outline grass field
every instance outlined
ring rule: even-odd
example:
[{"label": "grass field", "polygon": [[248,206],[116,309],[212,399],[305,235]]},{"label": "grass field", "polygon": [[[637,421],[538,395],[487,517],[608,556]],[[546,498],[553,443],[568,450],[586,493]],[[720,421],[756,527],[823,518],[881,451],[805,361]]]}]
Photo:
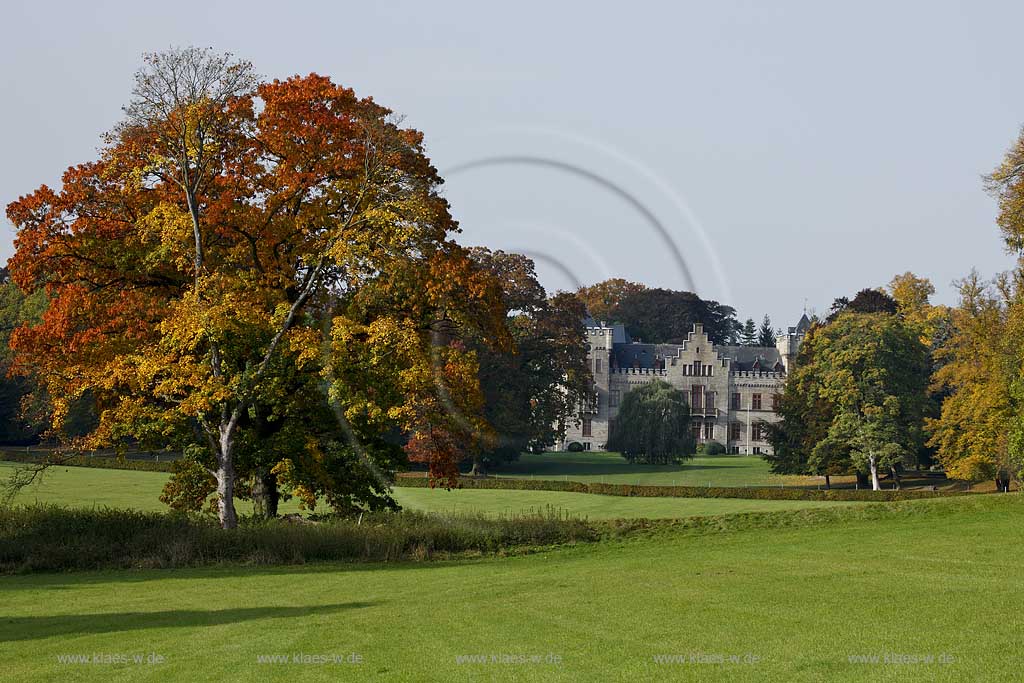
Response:
[{"label": "grass field", "polygon": [[[740,499],[632,498],[549,491],[454,490],[410,488],[398,487],[393,494],[404,508],[429,511],[483,512],[493,514],[512,514],[526,511],[554,509],[570,514],[594,519],[636,517],[675,517],[808,508],[847,504],[835,502],[750,500]],[[167,510],[157,498],[168,474],[160,473],[76,467],[60,467],[48,472],[40,484],[25,489],[16,501],[23,503],[42,502],[77,507],[105,506],[146,510]],[[293,500],[282,504],[281,513],[298,511],[297,503]],[[237,501],[240,512],[251,512],[251,503]],[[0,480],[6,479],[8,464],[0,463]]]},{"label": "grass field", "polygon": [[[896,516],[868,517],[865,506],[846,507],[843,521],[813,526],[710,533],[660,532],[651,536],[516,557],[440,563],[79,573],[4,577],[0,583],[4,608],[0,623],[0,668],[6,681],[76,680],[393,680],[400,681],[523,680],[795,680],[1016,680],[1020,676],[1019,639],[1024,602],[1023,500],[1014,494],[905,503]],[[150,656],[164,658],[155,664],[71,664],[58,661],[65,655]],[[362,662],[338,664],[258,663],[258,656],[338,655]],[[684,663],[657,663],[661,656],[681,655]],[[484,663],[459,663],[465,655],[485,657]],[[878,658],[879,663],[857,663],[850,658]]]},{"label": "grass field", "polygon": [[395,488],[395,498],[404,508],[428,511],[485,512],[496,514],[553,509],[593,519],[628,518],[661,518],[813,508],[853,504],[833,501],[790,501],[739,499],[685,498],[635,498],[549,491],[459,490],[454,491],[434,490],[423,488]]},{"label": "grass field", "polygon": [[559,479],[586,482],[601,482],[621,484],[699,486],[759,486],[818,482],[804,477],[788,477],[771,474],[767,462],[756,456],[697,456],[681,465],[642,465],[629,463],[617,453],[599,452],[547,452],[538,454],[522,454],[518,461],[504,465],[492,473],[496,476],[522,478]]}]

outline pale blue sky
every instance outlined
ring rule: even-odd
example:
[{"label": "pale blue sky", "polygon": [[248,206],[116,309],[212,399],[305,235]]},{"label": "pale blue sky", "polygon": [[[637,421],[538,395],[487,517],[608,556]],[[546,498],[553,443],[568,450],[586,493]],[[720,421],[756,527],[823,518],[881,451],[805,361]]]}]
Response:
[{"label": "pale blue sky", "polygon": [[[5,203],[45,182],[55,184],[66,166],[93,158],[100,134],[117,121],[141,53],[174,45],[208,45],[249,58],[268,77],[320,72],[396,110],[426,134],[431,156],[449,179],[446,192],[463,227],[462,242],[525,251],[537,257],[543,281],[550,289],[617,276],[675,288],[685,288],[685,274],[638,204],[661,224],[684,259],[699,294],[729,302],[745,317],[770,313],[778,326],[794,324],[804,303],[823,311],[834,297],[887,282],[895,273],[910,270],[934,280],[940,301],[953,302],[951,282],[975,267],[987,275],[1010,266],[994,225],[995,205],[982,189],[981,175],[994,168],[1024,122],[1019,50],[1024,7],[1018,3],[880,2],[551,3],[378,3],[226,2],[93,3],[6,2],[0,34],[1,135],[0,200]],[[0,259],[11,254],[11,225],[3,223]]]}]

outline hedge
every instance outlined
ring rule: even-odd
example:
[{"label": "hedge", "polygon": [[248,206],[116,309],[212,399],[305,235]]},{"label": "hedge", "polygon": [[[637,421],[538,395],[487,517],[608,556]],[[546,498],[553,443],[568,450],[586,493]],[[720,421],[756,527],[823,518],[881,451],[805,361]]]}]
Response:
[{"label": "hedge", "polygon": [[[796,488],[754,487],[708,487],[587,483],[571,481],[504,478],[477,478],[461,477],[457,488],[474,489],[528,490],[557,491],[631,497],[731,498],[770,500],[849,501],[891,501],[923,499],[973,494],[967,491],[935,491],[906,489],[874,491],[863,489],[837,489],[823,490]],[[398,477],[394,486],[423,488],[431,486],[427,477]]]},{"label": "hedge", "polygon": [[[78,455],[52,462],[52,466],[70,466],[157,472],[173,472],[173,458],[162,461],[139,460],[111,457]],[[0,460],[11,462],[41,464],[48,461],[45,457],[13,451],[0,450]]]}]

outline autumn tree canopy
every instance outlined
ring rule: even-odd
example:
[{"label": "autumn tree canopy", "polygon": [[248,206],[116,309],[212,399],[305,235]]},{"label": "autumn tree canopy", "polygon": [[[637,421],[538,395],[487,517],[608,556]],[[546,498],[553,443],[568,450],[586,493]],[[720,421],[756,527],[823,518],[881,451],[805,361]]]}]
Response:
[{"label": "autumn tree canopy", "polygon": [[[205,50],[187,49],[146,56],[123,120],[107,137],[97,159],[68,169],[58,190],[44,186],[8,205],[7,215],[19,231],[10,274],[24,291],[46,290],[50,303],[40,323],[24,325],[12,333],[15,371],[34,374],[54,403],[52,426],[59,429],[70,403],[89,391],[99,406],[99,426],[82,442],[95,447],[134,439],[159,446],[190,447],[215,480],[220,520],[225,528],[236,525],[234,500],[241,469],[257,465],[275,467],[301,495],[351,491],[338,485],[359,470],[368,482],[364,490],[383,497],[400,448],[428,463],[434,477],[450,477],[485,429],[475,355],[460,340],[465,330],[494,347],[509,347],[498,283],[449,238],[458,229],[439,190],[442,180],[424,153],[422,133],[403,127],[390,110],[317,74],[261,83],[249,63]],[[286,450],[258,435],[285,432],[299,423],[316,426]]]}]

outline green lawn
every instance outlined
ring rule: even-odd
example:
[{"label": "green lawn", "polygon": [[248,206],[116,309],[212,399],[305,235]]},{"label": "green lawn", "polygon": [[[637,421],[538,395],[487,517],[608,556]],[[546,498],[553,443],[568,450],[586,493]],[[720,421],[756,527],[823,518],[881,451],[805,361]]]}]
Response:
[{"label": "green lawn", "polygon": [[485,512],[493,514],[512,513],[534,510],[558,509],[574,515],[595,519],[626,518],[663,518],[748,512],[755,512],[848,505],[853,503],[829,501],[807,501],[693,498],[639,498],[547,491],[529,491],[481,489],[449,491],[399,487],[395,489],[395,497],[402,506],[409,509],[430,511]]},{"label": "green lawn", "polygon": [[[518,513],[530,510],[556,509],[572,515],[592,518],[659,517],[675,517],[778,510],[843,505],[847,503],[806,501],[768,501],[733,499],[634,498],[548,491],[460,490],[449,491],[399,487],[394,490],[397,501],[408,509],[435,511],[474,511],[495,514]],[[45,502],[77,507],[107,506],[145,510],[167,510],[157,498],[168,475],[161,473],[76,467],[60,467],[48,471],[41,483],[25,489],[16,501],[22,503]],[[297,503],[293,500],[282,505],[281,513],[298,511]],[[251,512],[251,504],[239,500],[238,506],[241,512]],[[0,463],[0,478],[6,478],[10,464]]]},{"label": "green lawn", "polygon": [[[801,681],[846,680],[1019,680],[1021,616],[1024,611],[1024,501],[1013,495],[911,502],[900,515],[867,520],[855,506],[846,521],[814,526],[696,534],[675,532],[515,557],[439,563],[78,573],[3,577],[0,628],[0,670],[5,681],[85,680],[436,681],[491,680],[548,681],[660,680]],[[162,664],[61,664],[63,655],[151,655],[164,657]],[[258,664],[258,656],[340,655],[359,655],[361,664]],[[462,655],[504,656],[506,663],[457,663]],[[656,664],[661,655],[682,655],[686,663]],[[853,663],[849,657],[879,657],[879,664]],[[933,657],[933,663],[908,663],[918,657]]]},{"label": "green lawn", "polygon": [[[94,507],[101,506],[154,511],[168,511],[168,507],[159,501],[160,492],[169,475],[165,473],[79,467],[54,467],[47,471],[39,482],[23,489],[15,501],[19,503],[31,503],[35,502],[54,503],[71,507]],[[6,482],[10,468],[21,466],[12,463],[0,462],[0,483]],[[294,500],[282,505],[282,513],[299,511],[297,504]],[[239,512],[251,513],[251,504],[244,501],[237,501]]]},{"label": "green lawn", "polygon": [[805,477],[790,477],[770,474],[768,462],[757,456],[698,456],[681,465],[646,465],[630,464],[617,453],[597,452],[549,452],[538,454],[523,454],[518,461],[503,466],[493,472],[494,476],[547,479],[567,479],[572,481],[626,484],[698,486],[759,486],[787,484],[816,485],[819,480]]}]

